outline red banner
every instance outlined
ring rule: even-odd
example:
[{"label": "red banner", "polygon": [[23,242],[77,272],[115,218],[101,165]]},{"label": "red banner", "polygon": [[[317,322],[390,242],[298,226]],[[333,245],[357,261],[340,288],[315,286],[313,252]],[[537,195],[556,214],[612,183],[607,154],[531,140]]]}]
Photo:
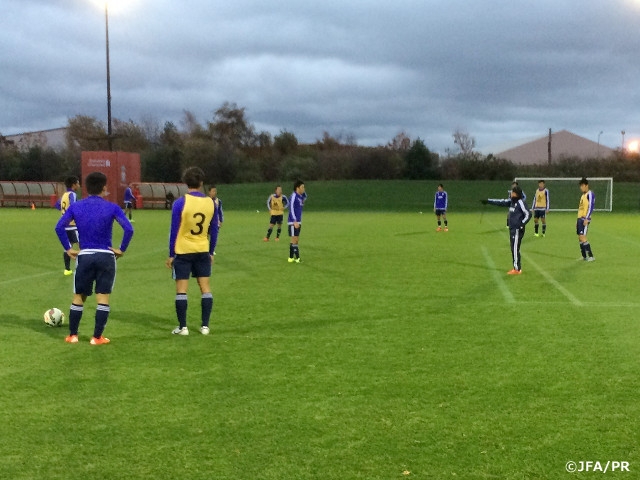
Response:
[{"label": "red banner", "polygon": [[82,186],[83,198],[87,197],[84,180],[89,173],[97,171],[104,173],[107,177],[107,190],[109,194],[106,199],[117,204],[122,206],[124,201],[124,192],[131,183],[134,190],[136,190],[136,184],[140,183],[141,175],[140,157],[139,153],[99,151],[86,151],[82,153],[82,177],[81,182]]}]

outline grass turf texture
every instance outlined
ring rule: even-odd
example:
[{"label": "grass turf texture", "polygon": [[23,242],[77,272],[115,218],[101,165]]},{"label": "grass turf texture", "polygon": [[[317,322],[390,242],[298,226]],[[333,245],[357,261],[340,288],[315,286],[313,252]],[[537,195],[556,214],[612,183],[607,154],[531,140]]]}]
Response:
[{"label": "grass turf texture", "polygon": [[[213,275],[215,302],[211,336],[198,334],[199,298],[194,280],[190,285],[189,337],[171,336],[175,321],[173,280],[164,265],[169,216],[165,211],[134,211],[136,233],[128,253],[120,260],[110,319],[105,333],[113,343],[98,348],[89,345],[96,299],[88,299],[77,345],[64,344],[65,329],[47,328],[41,314],[54,305],[68,313],[72,278],[63,276],[62,254],[52,229],[58,214],[50,210],[3,209],[0,334],[0,416],[0,479],[109,479],[120,478],[251,479],[564,478],[567,460],[630,461],[632,472],[640,469],[637,394],[640,386],[637,261],[640,248],[638,215],[597,213],[589,234],[597,262],[579,263],[574,214],[550,214],[547,238],[534,238],[531,224],[523,242],[523,276],[509,277],[504,274],[511,268],[504,209],[487,207],[485,214],[449,212],[450,233],[436,233],[430,193],[424,213],[336,213],[307,210],[301,237],[302,264],[287,264],[288,238],[263,244],[268,214],[227,209]],[[621,473],[606,478],[630,478],[637,474]],[[571,478],[592,478],[591,474],[574,474]]]}]

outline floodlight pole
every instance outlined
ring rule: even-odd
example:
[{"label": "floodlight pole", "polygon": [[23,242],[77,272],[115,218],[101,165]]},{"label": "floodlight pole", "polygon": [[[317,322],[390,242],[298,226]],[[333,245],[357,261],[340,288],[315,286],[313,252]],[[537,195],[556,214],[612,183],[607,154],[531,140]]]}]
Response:
[{"label": "floodlight pole", "polygon": [[600,157],[600,136],[602,135],[603,131],[600,131],[598,135],[598,139],[597,144],[598,144],[597,155],[598,160]]},{"label": "floodlight pole", "polygon": [[107,135],[107,139],[109,151],[112,151],[112,127],[111,104],[110,77],[110,65],[109,42],[108,15],[108,3],[106,0],[105,5],[105,14],[106,36],[106,64],[107,86],[107,110],[108,116]]},{"label": "floodlight pole", "polygon": [[626,132],[623,130],[621,131],[622,139],[622,147],[621,147],[623,154],[624,152],[624,137]]}]

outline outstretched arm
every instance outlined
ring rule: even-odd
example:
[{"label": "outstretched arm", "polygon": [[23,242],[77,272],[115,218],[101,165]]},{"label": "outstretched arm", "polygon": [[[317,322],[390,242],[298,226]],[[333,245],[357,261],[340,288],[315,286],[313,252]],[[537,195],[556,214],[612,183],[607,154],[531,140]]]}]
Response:
[{"label": "outstretched arm", "polygon": [[479,201],[484,205],[489,204],[499,206],[507,207],[511,205],[511,200],[509,199],[484,199]]}]

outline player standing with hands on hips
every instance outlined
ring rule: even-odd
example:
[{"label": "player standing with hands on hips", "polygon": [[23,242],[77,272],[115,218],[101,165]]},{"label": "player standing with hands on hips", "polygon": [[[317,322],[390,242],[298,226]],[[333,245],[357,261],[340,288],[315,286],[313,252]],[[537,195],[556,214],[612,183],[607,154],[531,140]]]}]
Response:
[{"label": "player standing with hands on hips", "polygon": [[[86,177],[85,184],[89,197],[71,204],[57,223],[55,230],[60,241],[69,256],[76,259],[76,270],[74,278],[74,293],[69,316],[69,335],[64,340],[69,343],[78,343],[78,331],[86,298],[92,294],[94,283],[97,303],[94,332],[90,342],[93,345],[109,344],[110,340],[102,335],[106,325],[110,311],[109,300],[114,285],[116,273],[116,260],[123,255],[129,244],[134,232],[131,224],[119,206],[104,199],[107,194],[107,178],[102,172],[93,172]],[[80,251],[73,250],[64,228],[74,222],[78,229]],[[122,227],[124,234],[119,248],[112,248],[112,232],[114,220]]]},{"label": "player standing with hands on hips", "polygon": [[510,275],[519,275],[522,273],[520,247],[525,231],[525,226],[531,217],[529,210],[524,202],[522,189],[518,186],[513,186],[511,193],[511,200],[501,199],[496,199],[480,200],[484,204],[491,204],[501,206],[509,206],[509,216],[510,242],[513,264],[513,269],[506,273]]},{"label": "player standing with hands on hips", "polygon": [[437,227],[436,231],[442,231],[441,224],[441,216],[444,221],[444,231],[447,232],[448,230],[448,223],[446,215],[446,211],[448,206],[448,197],[447,193],[444,189],[443,184],[439,184],[437,188],[437,192],[435,193],[434,204],[434,212],[437,218]]},{"label": "player standing with hands on hips", "polygon": [[289,201],[288,228],[291,239],[290,248],[289,263],[295,262],[300,264],[299,246],[298,246],[301,227],[303,209],[304,203],[307,197],[304,182],[297,180],[294,184],[294,191],[291,195]]},{"label": "player standing with hands on hips", "polygon": [[577,224],[576,229],[580,245],[582,260],[591,262],[595,260],[591,248],[590,244],[587,239],[587,235],[588,227],[591,221],[591,216],[595,207],[595,195],[589,188],[589,183],[587,179],[583,177],[579,183],[582,194],[579,204]]},{"label": "player standing with hands on hips", "polygon": [[187,293],[190,276],[196,277],[201,293],[201,323],[200,332],[204,335],[208,335],[210,318],[213,306],[213,296],[210,285],[210,279],[218,232],[214,201],[202,192],[205,175],[199,167],[190,167],[184,171],[182,179],[189,191],[173,203],[169,242],[169,256],[165,265],[172,270],[176,286],[175,309],[179,324],[171,333],[177,335],[189,335],[187,324],[187,312],[188,306]]}]

